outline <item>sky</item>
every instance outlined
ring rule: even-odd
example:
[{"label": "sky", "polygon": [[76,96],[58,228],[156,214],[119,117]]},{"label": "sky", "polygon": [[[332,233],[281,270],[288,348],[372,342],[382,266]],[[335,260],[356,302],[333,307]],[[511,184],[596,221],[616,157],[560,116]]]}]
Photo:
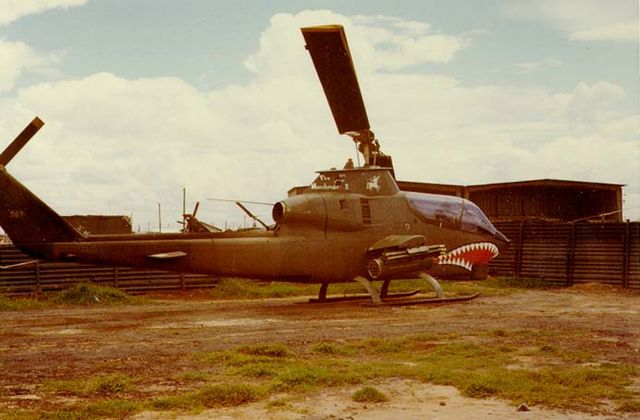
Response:
[{"label": "sky", "polygon": [[[290,187],[309,184],[318,170],[341,166],[356,153],[351,139],[338,134],[299,28],[323,24],[344,25],[371,124],[384,152],[393,156],[398,180],[466,185],[546,178],[623,184],[624,218],[640,220],[640,96],[638,0],[566,0],[340,1],[282,0],[264,2],[191,0],[0,0],[0,142],[7,145],[37,114],[46,124],[7,169],[60,214],[119,214],[132,216],[134,230],[158,230],[158,202],[161,206],[163,231],[176,231],[182,211],[182,188],[186,188],[188,209],[200,200],[199,219],[223,227],[235,227],[250,223],[233,204],[208,200],[213,197],[274,203],[285,198]],[[270,207],[252,205],[252,210],[270,222]]]}]

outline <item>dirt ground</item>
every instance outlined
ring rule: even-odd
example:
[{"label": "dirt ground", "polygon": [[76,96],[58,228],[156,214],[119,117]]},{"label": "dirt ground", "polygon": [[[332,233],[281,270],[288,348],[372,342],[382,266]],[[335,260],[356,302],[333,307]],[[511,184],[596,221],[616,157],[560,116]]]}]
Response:
[{"label": "dirt ground", "polygon": [[[590,339],[603,360],[640,366],[640,299],[638,295],[604,287],[587,286],[561,290],[525,290],[504,296],[482,297],[469,302],[436,306],[374,307],[354,303],[308,304],[305,298],[253,300],[213,301],[202,296],[157,297],[151,304],[104,307],[53,308],[0,313],[0,413],[11,408],[46,409],[60,403],[49,399],[40,386],[46,381],[85,378],[99,372],[114,371],[160,379],[145,386],[142,398],[169,393],[176,386],[168,379],[172,373],[190,370],[193,360],[186,356],[195,352],[231,348],[245,344],[282,342],[292,349],[325,340],[336,341],[366,338],[387,338],[424,333],[455,333],[463,335],[469,332],[536,328],[575,332]],[[390,402],[370,404],[355,403],[350,397],[356,387],[335,388],[315,394],[298,396],[288,407],[273,412],[264,401],[184,416],[199,418],[425,418],[457,418],[470,414],[475,418],[586,418],[588,413],[567,412],[531,407],[531,411],[520,413],[509,402],[464,398],[454,388],[398,379],[381,381],[375,385],[390,396]],[[176,413],[142,412],[136,418],[174,418]],[[577,350],[584,344],[578,341],[574,343]]]}]

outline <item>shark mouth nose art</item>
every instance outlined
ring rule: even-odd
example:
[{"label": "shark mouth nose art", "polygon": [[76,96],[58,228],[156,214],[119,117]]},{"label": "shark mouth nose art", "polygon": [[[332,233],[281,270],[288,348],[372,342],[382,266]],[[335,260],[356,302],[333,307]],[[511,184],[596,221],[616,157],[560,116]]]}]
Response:
[{"label": "shark mouth nose art", "polygon": [[436,262],[441,265],[453,265],[458,266],[470,271],[471,271],[474,264],[485,264],[499,255],[498,247],[494,244],[489,242],[481,242],[461,246],[447,253],[436,258]]}]

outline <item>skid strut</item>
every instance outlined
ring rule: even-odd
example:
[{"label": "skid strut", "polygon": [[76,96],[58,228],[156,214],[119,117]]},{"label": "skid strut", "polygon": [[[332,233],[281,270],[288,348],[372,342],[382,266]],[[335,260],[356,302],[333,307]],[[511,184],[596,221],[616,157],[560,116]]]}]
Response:
[{"label": "skid strut", "polygon": [[438,281],[427,273],[422,272],[419,275],[420,278],[426,281],[431,285],[435,292],[437,297],[440,298],[444,298],[444,293]]},{"label": "skid strut", "polygon": [[375,289],[369,280],[364,277],[360,276],[357,276],[353,279],[356,281],[365,287],[365,288],[370,295],[372,300],[374,304],[379,305],[382,303],[381,296],[380,298],[380,293]]}]

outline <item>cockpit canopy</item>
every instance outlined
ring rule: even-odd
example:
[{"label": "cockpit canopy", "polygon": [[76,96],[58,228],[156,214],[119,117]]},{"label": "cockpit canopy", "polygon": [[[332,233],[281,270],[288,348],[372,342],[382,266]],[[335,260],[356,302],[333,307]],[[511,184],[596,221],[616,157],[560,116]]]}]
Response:
[{"label": "cockpit canopy", "polygon": [[479,207],[472,202],[460,197],[421,193],[406,192],[406,196],[410,205],[423,220],[432,223],[441,224],[448,227],[457,227],[470,232],[478,232],[483,231],[496,236],[497,230],[491,223]]}]

